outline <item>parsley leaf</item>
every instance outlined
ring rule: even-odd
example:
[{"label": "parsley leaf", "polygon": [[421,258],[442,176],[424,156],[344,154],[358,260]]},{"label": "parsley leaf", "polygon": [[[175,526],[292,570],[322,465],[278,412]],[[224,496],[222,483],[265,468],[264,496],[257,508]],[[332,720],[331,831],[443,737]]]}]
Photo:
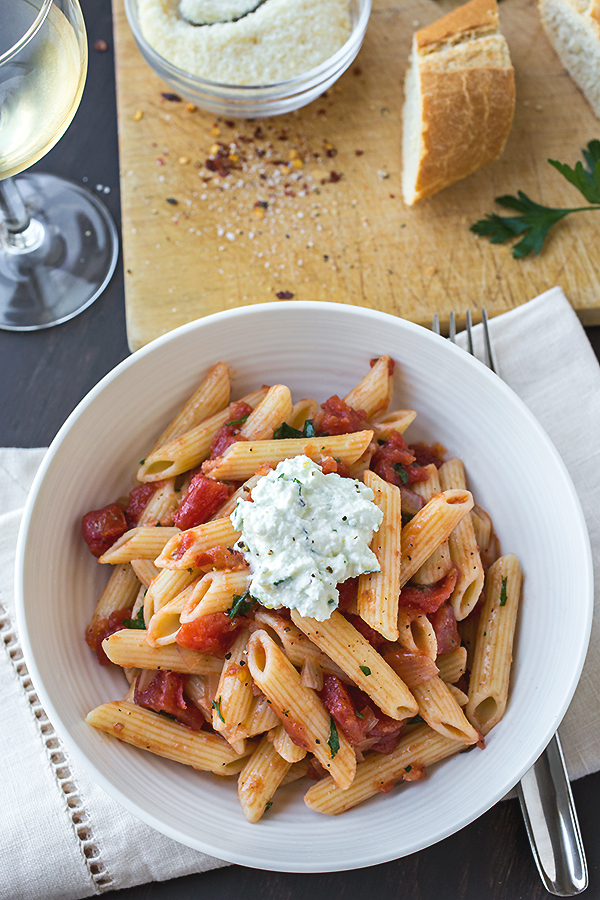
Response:
[{"label": "parsley leaf", "polygon": [[337,753],[338,753],[340,745],[338,732],[334,718],[330,714],[330,735],[328,740],[328,744],[330,749],[331,754],[331,758],[334,758]]},{"label": "parsley leaf", "polygon": [[366,676],[370,676],[371,674],[371,669],[367,666],[360,665],[359,667],[362,673]]},{"label": "parsley leaf", "polygon": [[507,599],[507,576],[502,578],[501,590],[500,595],[500,606],[502,607],[506,605]]},{"label": "parsley leaf", "polygon": [[230,422],[225,423],[226,427],[228,426],[232,426],[239,425],[245,423],[248,418],[250,414],[251,413],[248,413],[236,420],[228,421]]},{"label": "parsley leaf", "polygon": [[312,420],[305,420],[302,430],[297,429],[284,422],[281,426],[274,431],[273,438],[275,440],[298,438],[315,437],[315,432]]},{"label": "parsley leaf", "polygon": [[231,607],[228,611],[228,615],[231,620],[238,616],[244,615],[252,609],[257,602],[257,601],[248,591],[241,595],[234,594],[232,598],[233,603]]},{"label": "parsley leaf", "polygon": [[124,619],[122,623],[125,628],[132,629],[138,629],[145,630],[146,627],[144,619],[144,608],[142,604],[139,609],[135,617],[136,618],[132,618]]},{"label": "parsley leaf", "polygon": [[217,700],[212,700],[212,707],[217,713],[222,722],[225,723],[225,721],[221,710],[222,696],[219,696]]},{"label": "parsley leaf", "polygon": [[582,152],[585,162],[578,161],[574,168],[555,160],[548,159],[549,163],[575,187],[592,206],[565,208],[554,208],[536,203],[523,192],[518,190],[517,196],[507,195],[496,198],[496,202],[503,207],[514,210],[521,215],[504,217],[493,213],[473,224],[469,229],[474,233],[484,237],[488,237],[491,243],[500,244],[514,237],[523,236],[513,247],[513,257],[519,259],[533,253],[538,256],[551,227],[571,212],[600,209],[600,140],[592,140]]},{"label": "parsley leaf", "polygon": [[398,474],[403,484],[406,485],[408,478],[408,474],[404,466],[400,463],[394,463],[393,466],[394,471]]}]

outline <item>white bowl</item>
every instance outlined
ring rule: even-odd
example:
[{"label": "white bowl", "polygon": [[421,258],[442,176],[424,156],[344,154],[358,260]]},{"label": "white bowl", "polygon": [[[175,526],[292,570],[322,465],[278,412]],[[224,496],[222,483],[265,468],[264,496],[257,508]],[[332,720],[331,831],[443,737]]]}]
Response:
[{"label": "white bowl", "polygon": [[[181,327],[138,351],[103,379],[80,404],[58,434],[41,466],[26,508],[18,548],[16,577],[20,628],[29,670],[46,710],[73,755],[116,800],[153,827],[184,844],[232,862],[267,869],[304,872],[341,870],[382,863],[429,846],[475,819],[510,790],[545,747],[562,718],[577,684],[588,642],[592,608],[592,579],[589,543],[578,499],[560,458],[534,417],[505,384],[468,354],[419,326],[369,309],[328,303],[286,302],[253,306],[213,315]],[[302,802],[303,783],[292,784],[277,795],[272,811],[257,825],[247,824],[238,804],[235,784],[150,755],[102,734],[85,724],[84,717],[95,705],[124,696],[124,678],[116,668],[100,668],[83,639],[85,627],[108,574],[88,553],[80,535],[80,517],[127,491],[140,458],[210,365],[222,359],[232,366],[237,397],[262,383],[286,382],[297,398],[344,395],[367,370],[370,358],[388,352],[396,361],[396,400],[402,407],[417,409],[418,417],[408,434],[413,439],[438,440],[466,462],[470,484],[479,503],[491,513],[504,552],[516,552],[524,569],[524,594],[517,635],[510,702],[504,720],[488,735],[487,748],[460,755],[433,766],[424,782],[403,786],[332,819],[308,810]]]}]

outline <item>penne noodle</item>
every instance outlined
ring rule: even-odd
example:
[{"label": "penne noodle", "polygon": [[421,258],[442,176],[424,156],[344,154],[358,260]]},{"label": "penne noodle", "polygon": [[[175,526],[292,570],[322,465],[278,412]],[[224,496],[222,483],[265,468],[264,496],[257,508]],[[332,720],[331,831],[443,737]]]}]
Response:
[{"label": "penne noodle", "polygon": [[239,436],[242,441],[255,441],[272,439],[274,431],[291,415],[292,405],[290,389],[283,385],[276,385],[269,388],[266,395],[251,413],[241,429]]},{"label": "penne noodle", "polygon": [[301,430],[307,420],[313,420],[319,409],[319,405],[316,400],[307,398],[299,401],[293,404],[292,411],[286,422],[292,427]]},{"label": "penne noodle", "polygon": [[253,691],[252,680],[247,663],[249,631],[244,628],[236,638],[228,654],[222,670],[213,705],[212,725],[214,730],[221,733],[228,741],[233,742],[242,739],[237,733],[250,713],[253,705]]},{"label": "penne noodle", "polygon": [[207,476],[217,480],[245,480],[255,473],[259,466],[266,464],[276,464],[285,459],[303,454],[318,462],[326,457],[332,457],[348,465],[358,461],[369,445],[373,436],[373,431],[362,431],[347,434],[306,438],[238,442],[229,446],[221,457],[209,461],[203,467],[203,471]]},{"label": "penne noodle", "polygon": [[132,608],[134,604],[139,591],[140,583],[130,564],[116,566],[112,572],[109,580],[96,606],[86,632],[91,633],[101,619],[106,619],[115,611]]},{"label": "penne noodle", "polygon": [[[137,479],[142,482],[155,482],[173,477],[196,467],[209,456],[211,441],[222,426],[226,425],[234,413],[230,406],[203,421],[195,427],[151,452],[140,465],[137,474]],[[242,400],[254,408],[267,394],[268,389],[264,388],[245,396]]]},{"label": "penne noodle", "polygon": [[175,490],[175,479],[171,478],[157,484],[157,489],[140,515],[137,523],[139,526],[150,525],[155,525],[162,522],[166,518],[170,516],[176,509],[182,494]]},{"label": "penne noodle", "polygon": [[389,440],[392,433],[396,432],[403,434],[416,417],[416,412],[412,410],[394,410],[386,413],[377,415],[373,418],[369,419],[369,424],[372,428],[376,439],[385,441]]},{"label": "penne noodle", "polygon": [[[444,539],[412,577],[413,582],[420,585],[430,585],[435,583],[446,576],[452,567],[452,561],[448,541]],[[433,463],[426,467],[429,476],[426,481],[414,483],[410,489],[421,496],[426,503],[442,491],[437,468]]]},{"label": "penne noodle", "polygon": [[198,571],[193,569],[174,570],[162,569],[148,588],[144,600],[144,619],[148,624],[155,613],[177,596],[200,576]]},{"label": "penne noodle", "polygon": [[408,651],[419,651],[428,655],[432,660],[436,660],[437,654],[437,639],[432,625],[425,613],[421,613],[409,608],[400,607],[398,619],[399,635],[399,644]]},{"label": "penne noodle", "polygon": [[441,543],[446,540],[461,519],[469,512],[473,505],[472,495],[466,490],[449,490],[434,497],[402,528],[402,554],[401,587],[407,583]]},{"label": "penne noodle", "polygon": [[449,684],[455,684],[458,680],[466,671],[467,657],[467,650],[463,645],[448,653],[437,656],[436,660],[436,664],[439,670],[439,677],[445,682]]},{"label": "penne noodle", "polygon": [[224,545],[230,550],[241,534],[234,529],[228,517],[216,519],[174,535],[165,546],[155,560],[157,566],[169,569],[187,569],[196,565],[195,558],[207,551]]},{"label": "penne noodle", "polygon": [[419,714],[431,728],[450,739],[459,740],[466,744],[476,743],[479,739],[479,735],[465,716],[449,688],[439,676],[435,676],[424,683],[413,687],[412,692],[419,705]]},{"label": "penne noodle", "polygon": [[177,643],[154,648],[147,643],[145,630],[131,629],[122,629],[107,637],[101,644],[109,660],[122,667],[134,667],[150,670],[168,670],[185,674],[199,674],[220,673],[223,664],[221,660],[206,654],[180,647]]},{"label": "penne noodle", "polygon": [[229,610],[232,606],[234,596],[242,596],[246,592],[250,579],[250,570],[244,570],[224,570],[209,572],[188,588],[181,614],[181,623],[187,623],[200,616],[208,615],[217,612],[223,612]]},{"label": "penne noodle", "polygon": [[264,473],[261,472],[254,475],[243,483],[220,508],[210,520],[211,521],[221,518],[229,517],[234,510],[239,499],[248,500],[254,487]]},{"label": "penne noodle", "polygon": [[123,741],[150,752],[191,766],[196,769],[209,771],[222,776],[235,774],[242,769],[244,762],[220,736],[201,731],[196,731],[174,722],[155,712],[141,708],[128,701],[114,701],[101,705],[87,714],[86,722],[98,729]]},{"label": "penne noodle", "polygon": [[391,392],[393,388],[393,379],[389,372],[391,367],[393,373],[393,364],[391,358],[385,354],[375,360],[369,371],[358,384],[343,399],[351,407],[356,410],[362,410],[367,419],[386,410],[389,405]]},{"label": "penne noodle", "polygon": [[157,577],[160,571],[155,565],[152,560],[142,559],[135,559],[131,561],[131,566],[138,579],[146,589],[150,586],[151,582]]},{"label": "penne noodle", "polygon": [[285,730],[283,724],[279,723],[276,727],[270,730],[268,734],[268,738],[273,744],[279,755],[290,764],[301,761],[306,755],[306,750],[294,743]]},{"label": "penne noodle", "polygon": [[354,782],[347,791],[340,791],[331,777],[325,777],[310,788],[305,795],[305,804],[312,810],[329,815],[338,815],[382,791],[386,791],[406,777],[412,767],[431,765],[464,749],[464,743],[444,736],[425,725],[408,730],[402,737],[396,749],[389,754],[371,754],[358,765]]},{"label": "penne noodle", "polygon": [[508,696],[513,642],[521,591],[522,575],[517,557],[513,553],[499,558],[490,568],[486,576],[484,602],[481,612],[471,673],[466,712],[470,720],[484,736],[499,722],[505,712]]},{"label": "penne noodle", "polygon": [[239,732],[245,731],[245,736],[250,737],[257,735],[270,730],[278,725],[280,721],[266,697],[262,693],[253,698],[252,706],[250,711]]},{"label": "penne noodle", "polygon": [[332,720],[313,690],[301,686],[299,674],[273,640],[263,631],[256,631],[251,635],[248,646],[248,662],[253,679],[268,699],[287,730],[301,746],[313,753],[324,767],[328,770],[339,787],[345,790],[352,782],[356,768],[355,754],[344,735],[333,730]]},{"label": "penne noodle", "polygon": [[[459,571],[458,579],[450,599],[458,622],[466,618],[477,602],[483,588],[484,580],[484,572],[472,522],[471,515],[467,515],[459,522],[451,533],[448,540],[452,561]],[[457,489],[466,490],[466,478],[462,461],[455,458],[444,463],[439,471],[441,484],[444,490]]]},{"label": "penne noodle", "polygon": [[255,621],[272,636],[272,632],[276,634],[288,659],[297,667],[304,667],[306,662],[328,674],[333,674],[347,682],[346,675],[335,662],[324,653],[298,628],[287,619],[280,616],[276,612],[260,607],[255,613]]},{"label": "penne noodle", "polygon": [[244,814],[250,823],[257,823],[267,809],[273,795],[290,769],[290,763],[283,759],[266,734],[253,753],[246,762],[238,778],[238,796]]},{"label": "penne noodle", "polygon": [[396,720],[402,720],[415,715],[417,711],[417,704],[409,690],[397,674],[356,628],[338,612],[334,611],[329,619],[322,622],[309,617],[302,616],[293,609],[292,620],[315,644],[332,658],[355,684],[368,695],[385,714]]},{"label": "penne noodle", "polygon": [[172,527],[166,527],[142,526],[131,529],[121,536],[98,560],[101,564],[116,564],[130,562],[135,559],[145,559],[154,560],[161,552],[170,539],[175,535],[180,534],[180,529]]},{"label": "penne noodle", "polygon": [[212,366],[198,388],[185,404],[156,441],[152,449],[151,453],[179,437],[223,409],[229,404],[230,396],[230,379],[227,365],[221,361]]},{"label": "penne noodle", "polygon": [[447,686],[450,692],[460,707],[463,708],[467,705],[468,701],[468,696],[454,684],[449,683]]},{"label": "penne noodle", "polygon": [[390,641],[396,641],[398,637],[398,600],[400,591],[401,551],[401,496],[399,488],[384,481],[372,471],[368,470],[364,474],[363,483],[373,490],[375,503],[383,514],[383,520],[370,545],[380,565],[380,573],[363,574],[359,577],[357,602],[359,615],[369,626],[377,631]]}]

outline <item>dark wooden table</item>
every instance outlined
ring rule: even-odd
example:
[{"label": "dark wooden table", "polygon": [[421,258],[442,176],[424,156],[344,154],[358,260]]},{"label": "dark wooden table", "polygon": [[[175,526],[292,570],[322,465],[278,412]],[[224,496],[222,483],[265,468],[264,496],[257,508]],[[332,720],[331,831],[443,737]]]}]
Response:
[{"label": "dark wooden table", "polygon": [[[497,805],[473,824],[427,850],[387,864],[351,872],[310,875],[275,873],[234,866],[208,873],[116,892],[119,900],[161,900],[219,896],[220,900],[257,900],[264,897],[285,900],[323,900],[370,897],[401,898],[405,900],[534,900],[548,896],[537,875],[517,801],[507,801]],[[111,283],[100,299],[76,319],[49,330],[31,333],[0,332],[0,446],[47,446],[66,417],[97,381],[129,353],[126,342],[122,266],[121,260]],[[100,38],[108,43],[108,53],[90,52],[89,76],[81,106],[67,134],[38,167],[88,184],[108,186],[111,193],[101,195],[118,223],[120,218],[118,157],[111,26],[110,0],[82,0],[91,45]],[[585,898],[600,898],[600,830],[597,825],[600,802],[600,772],[573,784],[590,870],[590,885]],[[589,338],[600,357],[600,328],[587,330]]]}]

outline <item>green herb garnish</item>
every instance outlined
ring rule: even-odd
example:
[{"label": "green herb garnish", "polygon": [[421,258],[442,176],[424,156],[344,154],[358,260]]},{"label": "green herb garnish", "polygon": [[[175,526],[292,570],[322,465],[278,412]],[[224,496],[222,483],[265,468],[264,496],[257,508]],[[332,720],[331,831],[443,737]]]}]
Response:
[{"label": "green herb garnish", "polygon": [[125,628],[132,629],[136,629],[145,630],[146,627],[144,619],[144,608],[142,604],[139,609],[135,617],[136,618],[132,618],[124,619],[122,623]]},{"label": "green herb garnish", "polygon": [[523,191],[518,191],[518,196],[506,195],[496,198],[496,203],[502,206],[520,212],[520,216],[502,217],[492,213],[473,224],[470,229],[473,233],[489,238],[490,242],[498,244],[515,237],[523,235],[522,239],[514,245],[512,255],[516,260],[533,253],[538,256],[551,227],[571,212],[600,209],[600,140],[592,140],[582,152],[586,166],[579,160],[574,169],[568,165],[552,159],[547,159],[583,196],[592,205],[562,209],[553,208],[535,203]]},{"label": "green herb garnish", "polygon": [[356,716],[360,719],[365,719],[364,714],[358,711],[356,711]]},{"label": "green herb garnish", "polygon": [[312,420],[305,420],[302,430],[297,429],[285,423],[275,430],[273,435],[273,439],[276,440],[298,438],[306,438],[315,436],[315,432]]},{"label": "green herb garnish", "polygon": [[225,723],[225,720],[222,714],[221,708],[222,698],[220,695],[217,700],[212,700],[212,707],[217,713],[222,722]]},{"label": "green herb garnish", "polygon": [[507,599],[507,576],[502,578],[500,597],[500,606],[502,607],[506,605]]},{"label": "green herb garnish", "polygon": [[247,413],[239,419],[230,421],[226,423],[225,423],[227,428],[227,426],[232,426],[239,425],[245,423],[248,418],[250,414],[251,413]]},{"label": "green herb garnish", "polygon": [[269,811],[273,805],[273,801],[269,800],[266,805],[265,808],[265,812]]},{"label": "green herb garnish", "polygon": [[367,666],[360,665],[359,667],[362,673],[366,676],[370,676],[371,674],[371,669]]},{"label": "green herb garnish", "polygon": [[340,745],[338,732],[334,718],[330,714],[330,733],[329,737],[328,742],[331,754],[331,758],[334,758],[337,753],[338,753]]},{"label": "green herb garnish", "polygon": [[232,598],[233,603],[228,612],[229,619],[233,619],[237,616],[241,616],[246,614],[253,608],[257,601],[248,591],[241,595],[234,594]]},{"label": "green herb garnish", "polygon": [[408,474],[405,468],[402,464],[398,463],[394,463],[393,466],[394,471],[398,474],[403,484],[406,485],[408,478]]},{"label": "green herb garnish", "polygon": [[416,716],[409,720],[408,724],[413,724],[424,723],[425,721],[421,716],[417,714]]}]

